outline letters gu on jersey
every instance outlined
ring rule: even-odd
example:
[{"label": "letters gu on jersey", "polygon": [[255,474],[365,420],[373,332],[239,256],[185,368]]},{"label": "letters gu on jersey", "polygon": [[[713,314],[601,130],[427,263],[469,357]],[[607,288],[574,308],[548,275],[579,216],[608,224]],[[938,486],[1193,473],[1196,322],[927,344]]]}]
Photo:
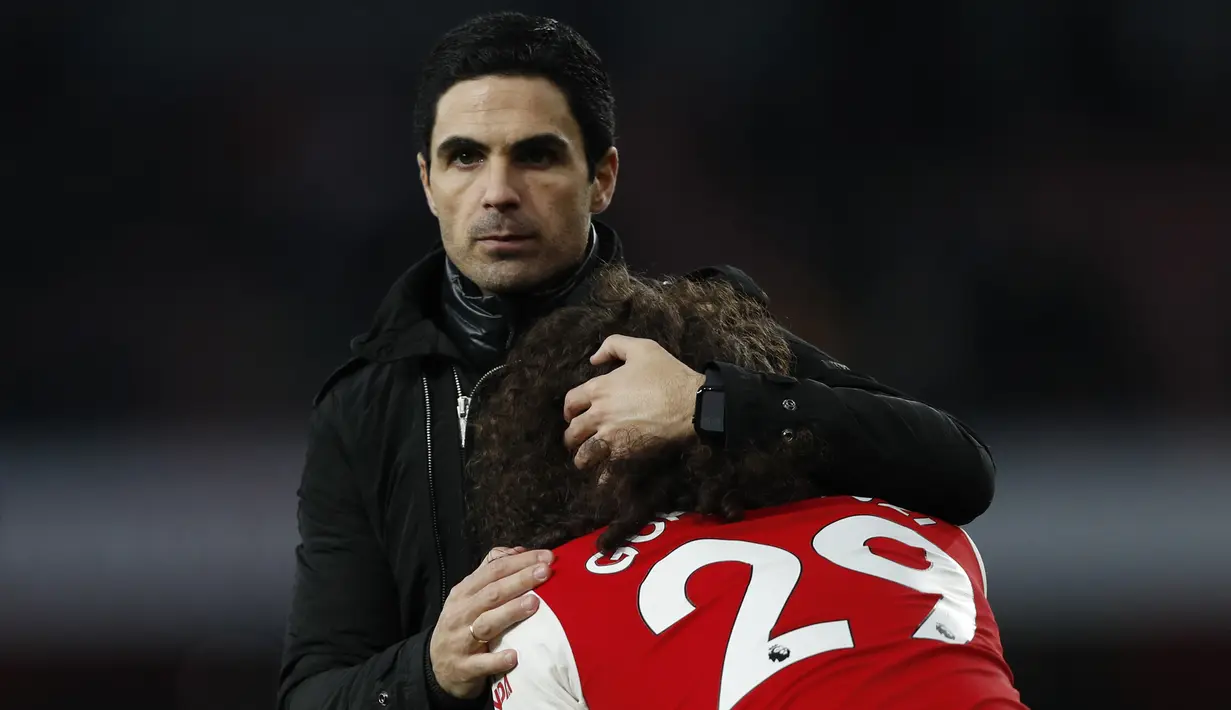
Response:
[{"label": "letters gu on jersey", "polygon": [[908,708],[912,710],[1023,710],[1003,653],[998,630],[987,600],[985,571],[975,544],[961,529],[873,499],[842,496],[820,498],[748,514],[744,521],[724,525],[694,514],[664,515],[610,556],[595,553],[595,533],[557,548],[553,579],[538,589],[540,611],[493,643],[493,651],[511,647],[518,652],[518,667],[492,684],[494,710],[541,708],[681,708],[711,710]]}]

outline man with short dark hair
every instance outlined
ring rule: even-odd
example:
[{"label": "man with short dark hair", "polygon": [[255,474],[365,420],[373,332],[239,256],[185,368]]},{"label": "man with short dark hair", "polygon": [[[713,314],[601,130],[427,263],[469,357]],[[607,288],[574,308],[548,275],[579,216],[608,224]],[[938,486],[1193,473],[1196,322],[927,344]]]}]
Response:
[{"label": "man with short dark hair", "polygon": [[[467,416],[512,345],[540,316],[585,298],[591,276],[601,265],[622,261],[615,231],[592,219],[611,204],[619,169],[612,90],[598,55],[576,31],[554,20],[506,13],[480,17],[451,30],[433,49],[424,68],[416,112],[421,180],[429,206],[439,220],[442,244],[395,282],[367,333],[351,342],[353,357],[327,380],[315,402],[299,499],[296,581],[285,644],[279,699],[280,708],[468,707],[481,702],[488,676],[504,673],[516,663],[514,652],[489,653],[486,641],[534,612],[533,599],[522,596],[550,575],[548,550],[499,549],[486,554],[501,564],[488,566],[463,529]],[[775,375],[716,360],[697,371],[652,342],[618,336],[593,344],[595,364],[620,364],[607,375],[577,385],[560,405],[567,424],[562,441],[579,471],[636,453],[636,443],[701,440],[734,450],[805,431],[826,442],[827,466],[814,468],[823,485],[854,494],[873,495],[961,524],[984,512],[992,498],[994,467],[984,445],[954,418],[851,371],[814,347],[786,333],[793,362],[789,375]],[[725,267],[694,272],[693,277],[725,280],[758,299],[765,296],[741,271]]]}]

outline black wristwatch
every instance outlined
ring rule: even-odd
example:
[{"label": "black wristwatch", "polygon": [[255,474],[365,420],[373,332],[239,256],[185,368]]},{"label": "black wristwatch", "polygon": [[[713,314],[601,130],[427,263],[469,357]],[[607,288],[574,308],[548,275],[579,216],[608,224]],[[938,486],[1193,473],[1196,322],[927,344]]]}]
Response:
[{"label": "black wristwatch", "polygon": [[715,367],[706,368],[704,384],[697,390],[693,419],[693,426],[698,436],[703,442],[711,444],[722,444],[725,440],[725,392],[720,371]]}]

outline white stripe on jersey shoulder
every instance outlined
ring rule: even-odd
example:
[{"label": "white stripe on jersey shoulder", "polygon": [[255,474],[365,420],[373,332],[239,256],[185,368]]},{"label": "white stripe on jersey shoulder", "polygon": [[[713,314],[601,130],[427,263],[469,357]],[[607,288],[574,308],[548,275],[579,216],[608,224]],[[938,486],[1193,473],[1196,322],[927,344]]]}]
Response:
[{"label": "white stripe on jersey shoulder", "polygon": [[967,531],[963,527],[958,527],[968,540],[975,555],[979,568],[982,577],[984,596],[988,595],[987,586],[988,588],[987,574],[984,562],[980,552],[977,546]]},{"label": "white stripe on jersey shoulder", "polygon": [[511,648],[518,653],[518,665],[506,675],[492,681],[493,705],[496,710],[525,710],[542,708],[552,710],[584,710],[588,708],[582,691],[577,664],[566,633],[560,621],[547,602],[533,592],[528,592],[539,599],[539,609],[530,617],[509,629],[504,635],[488,645],[492,653]]}]

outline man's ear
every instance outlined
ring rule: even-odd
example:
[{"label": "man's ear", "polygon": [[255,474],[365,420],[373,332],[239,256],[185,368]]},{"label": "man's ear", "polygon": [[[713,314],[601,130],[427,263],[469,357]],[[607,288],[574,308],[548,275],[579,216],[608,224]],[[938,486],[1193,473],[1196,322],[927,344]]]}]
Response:
[{"label": "man's ear", "polygon": [[436,208],[430,187],[430,166],[427,162],[423,154],[419,152],[417,159],[420,179],[429,208],[433,215],[438,217]]},{"label": "man's ear", "polygon": [[606,210],[610,205],[613,198],[617,180],[619,167],[618,150],[612,145],[596,164],[590,204],[590,210],[592,214],[599,214]]}]

